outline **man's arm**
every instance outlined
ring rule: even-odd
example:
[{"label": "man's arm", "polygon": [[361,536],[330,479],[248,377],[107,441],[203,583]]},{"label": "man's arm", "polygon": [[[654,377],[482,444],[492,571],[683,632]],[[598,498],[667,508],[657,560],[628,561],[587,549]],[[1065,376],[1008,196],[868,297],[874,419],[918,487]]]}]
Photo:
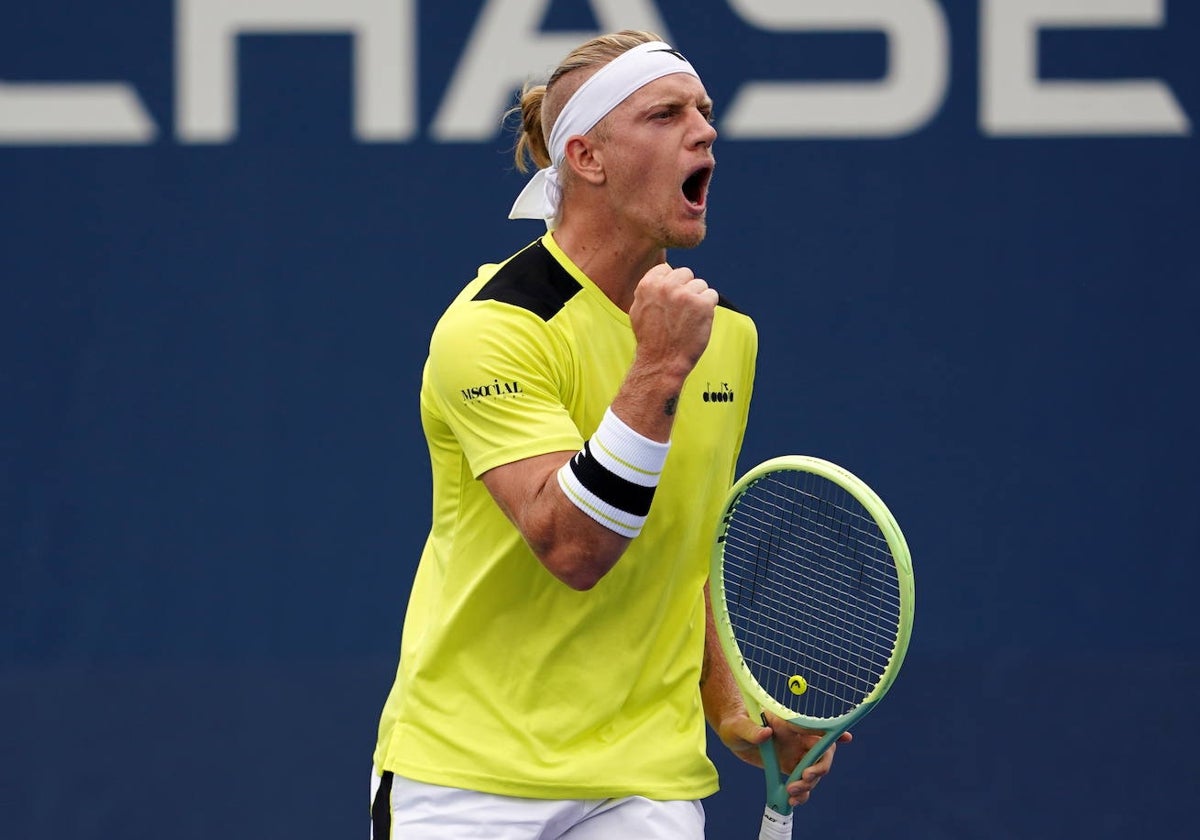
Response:
[{"label": "man's arm", "polygon": [[[663,444],[670,440],[677,401],[684,383],[708,343],[718,294],[686,269],[672,269],[664,264],[651,269],[638,285],[630,315],[637,343],[635,358],[609,409],[628,429],[645,439]],[[559,485],[558,473],[577,452],[553,452],[496,467],[480,477],[506,516],[514,523],[533,552],[551,573],[572,588],[585,591],[595,585],[620,559],[631,538],[599,523],[568,498]]]},{"label": "man's arm", "polygon": [[575,452],[555,452],[521,460],[492,469],[482,475],[481,479],[501,509],[516,526],[537,558],[554,576],[573,589],[586,590],[594,586],[618,561],[631,540],[599,524],[569,501],[558,485],[556,472],[574,456]]}]

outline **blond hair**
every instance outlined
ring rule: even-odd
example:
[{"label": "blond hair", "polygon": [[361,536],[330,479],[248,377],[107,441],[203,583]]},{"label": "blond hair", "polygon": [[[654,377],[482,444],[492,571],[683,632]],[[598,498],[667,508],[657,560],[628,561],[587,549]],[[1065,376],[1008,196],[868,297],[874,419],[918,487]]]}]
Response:
[{"label": "blond hair", "polygon": [[523,173],[528,171],[530,164],[539,169],[548,167],[552,163],[548,149],[548,138],[555,121],[570,97],[591,73],[575,72],[589,69],[593,72],[625,52],[641,44],[662,40],[657,34],[639,30],[624,30],[616,33],[599,36],[582,44],[567,55],[544,84],[525,84],[518,102],[505,116],[520,114],[514,153],[516,168]]}]

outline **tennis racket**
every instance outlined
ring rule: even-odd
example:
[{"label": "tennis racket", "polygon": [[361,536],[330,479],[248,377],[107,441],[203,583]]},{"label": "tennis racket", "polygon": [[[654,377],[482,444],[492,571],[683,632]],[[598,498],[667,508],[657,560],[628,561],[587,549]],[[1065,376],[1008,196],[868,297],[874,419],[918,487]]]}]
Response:
[{"label": "tennis racket", "polygon": [[780,771],[773,738],[760,745],[768,791],[759,840],[790,839],[792,815],[785,787],[817,760],[838,737],[876,705],[896,678],[908,645],[914,613],[914,586],[909,551],[898,525],[880,498],[862,481],[834,463],[807,456],[783,456],[757,465],[732,486],[717,531],[711,557],[712,612],[720,641],[750,716],[763,718],[766,710],[797,726],[825,733],[786,779]]}]

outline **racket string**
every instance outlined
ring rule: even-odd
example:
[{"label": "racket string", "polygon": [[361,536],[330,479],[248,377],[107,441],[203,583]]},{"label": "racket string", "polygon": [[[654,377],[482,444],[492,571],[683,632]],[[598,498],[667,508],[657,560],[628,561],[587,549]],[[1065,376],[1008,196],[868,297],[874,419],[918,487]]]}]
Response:
[{"label": "racket string", "polygon": [[[746,663],[762,687],[788,708],[811,717],[835,717],[863,701],[879,681],[895,648],[900,611],[900,598],[896,572],[887,541],[871,516],[852,496],[828,480],[803,472],[792,471],[768,476],[746,490],[729,516],[725,537],[724,578],[728,610]],[[786,687],[791,675],[803,676],[809,689],[797,696]]]}]

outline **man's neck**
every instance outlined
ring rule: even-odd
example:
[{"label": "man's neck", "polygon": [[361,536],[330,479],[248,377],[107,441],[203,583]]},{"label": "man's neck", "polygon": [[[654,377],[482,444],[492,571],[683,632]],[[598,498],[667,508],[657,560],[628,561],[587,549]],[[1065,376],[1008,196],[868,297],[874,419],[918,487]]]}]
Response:
[{"label": "man's neck", "polygon": [[628,312],[638,283],[650,268],[665,261],[666,253],[661,246],[647,240],[636,241],[634,237],[625,235],[613,224],[591,224],[580,218],[564,219],[563,224],[553,231],[554,240],[566,255],[623,311]]}]

